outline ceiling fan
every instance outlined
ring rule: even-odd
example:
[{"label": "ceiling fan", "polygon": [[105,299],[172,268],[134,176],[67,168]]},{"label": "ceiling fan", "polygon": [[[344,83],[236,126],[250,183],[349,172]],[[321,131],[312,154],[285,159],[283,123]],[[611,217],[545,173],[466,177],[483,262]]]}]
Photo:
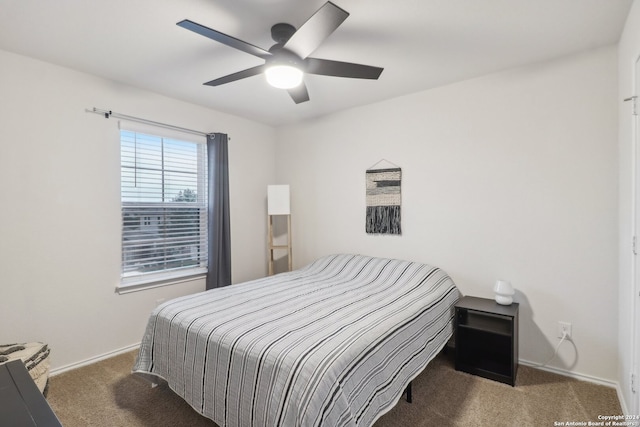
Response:
[{"label": "ceiling fan", "polygon": [[308,101],[309,95],[303,79],[304,73],[340,77],[367,79],[378,79],[383,69],[379,67],[309,57],[329,35],[333,33],[350,14],[331,2],[327,2],[298,29],[289,24],[283,23],[275,24],[271,29],[271,35],[276,43],[268,51],[233,37],[186,19],[177,23],[177,25],[218,42],[265,60],[264,64],[209,81],[205,85],[216,86],[264,73],[269,83],[278,88],[286,89],[296,104]]}]

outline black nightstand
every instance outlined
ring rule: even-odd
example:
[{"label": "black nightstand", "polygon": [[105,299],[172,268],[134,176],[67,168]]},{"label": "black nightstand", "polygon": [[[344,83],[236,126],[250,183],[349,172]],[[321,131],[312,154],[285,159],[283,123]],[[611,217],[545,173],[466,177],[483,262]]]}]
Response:
[{"label": "black nightstand", "polygon": [[455,365],[457,370],[477,375],[514,386],[518,367],[518,319],[519,303],[514,303],[507,306],[498,304],[493,300],[489,299],[465,296],[458,301],[455,306]]}]

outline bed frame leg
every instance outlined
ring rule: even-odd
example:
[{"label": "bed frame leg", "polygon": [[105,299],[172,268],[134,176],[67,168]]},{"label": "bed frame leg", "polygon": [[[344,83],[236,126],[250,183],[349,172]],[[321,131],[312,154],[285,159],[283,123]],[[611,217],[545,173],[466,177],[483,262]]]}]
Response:
[{"label": "bed frame leg", "polygon": [[406,396],[406,400],[408,403],[412,403],[412,382],[410,382],[407,386],[405,390]]}]

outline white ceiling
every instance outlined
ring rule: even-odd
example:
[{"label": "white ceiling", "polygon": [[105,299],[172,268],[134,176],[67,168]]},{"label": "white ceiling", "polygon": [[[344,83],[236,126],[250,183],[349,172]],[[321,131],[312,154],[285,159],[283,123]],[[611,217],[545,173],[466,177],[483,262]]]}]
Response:
[{"label": "white ceiling", "polygon": [[616,43],[633,0],[332,0],[336,4],[350,13],[349,17],[311,56],[384,67],[380,80],[361,80],[311,75],[305,78],[311,100],[296,106],[285,91],[270,87],[261,75],[216,87],[202,86],[206,81],[261,64],[261,60],[174,25],[187,18],[265,49],[271,47],[270,26],[284,21],[299,28],[326,0],[0,0],[0,49],[22,54],[275,126],[319,116],[340,110],[439,86],[508,68]]}]

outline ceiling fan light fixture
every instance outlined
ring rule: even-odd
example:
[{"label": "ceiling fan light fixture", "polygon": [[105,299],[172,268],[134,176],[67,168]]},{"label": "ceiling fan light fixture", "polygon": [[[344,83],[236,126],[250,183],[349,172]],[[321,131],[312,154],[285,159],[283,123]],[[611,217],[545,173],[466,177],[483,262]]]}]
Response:
[{"label": "ceiling fan light fixture", "polygon": [[304,73],[300,69],[290,65],[277,64],[268,67],[265,71],[265,76],[268,83],[272,86],[281,89],[290,89],[299,86],[302,82]]}]

